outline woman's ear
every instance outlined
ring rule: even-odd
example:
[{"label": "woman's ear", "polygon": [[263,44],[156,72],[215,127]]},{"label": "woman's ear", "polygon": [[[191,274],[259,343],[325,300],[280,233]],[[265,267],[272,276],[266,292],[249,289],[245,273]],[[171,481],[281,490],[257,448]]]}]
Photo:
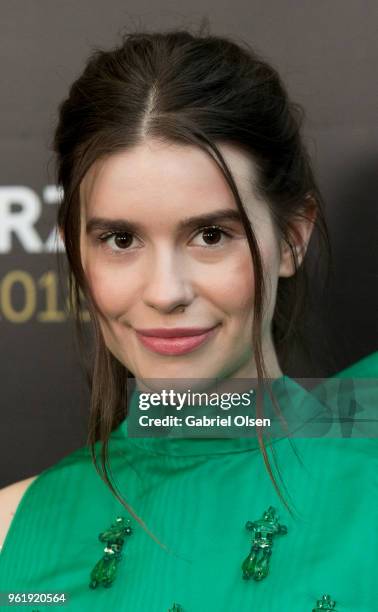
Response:
[{"label": "woman's ear", "polygon": [[[298,268],[302,263],[310,240],[317,214],[317,206],[314,200],[311,196],[306,196],[306,204],[301,214],[293,218],[290,222],[289,237],[291,245],[295,250]],[[287,242],[282,237],[281,244],[281,258],[279,272],[279,277],[289,277],[295,274],[296,269],[294,263],[292,250]]]}]

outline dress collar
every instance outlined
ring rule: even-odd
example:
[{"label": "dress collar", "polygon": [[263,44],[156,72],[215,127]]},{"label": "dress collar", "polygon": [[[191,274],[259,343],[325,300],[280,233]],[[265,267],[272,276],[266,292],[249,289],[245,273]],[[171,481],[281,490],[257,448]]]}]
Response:
[{"label": "dress collar", "polygon": [[[251,436],[246,428],[239,428],[246,432],[243,437],[235,437],[235,427],[228,437],[172,437],[164,436],[134,437],[134,434],[128,434],[131,429],[127,416],[120,425],[121,432],[128,440],[130,444],[152,454],[178,456],[211,455],[234,453],[257,450],[260,446],[254,429]],[[288,376],[284,375],[270,382],[270,387],[277,401],[282,414],[297,412],[303,407],[303,401],[312,395]],[[276,421],[273,431],[273,436],[264,436],[265,445],[269,441],[274,442],[287,436],[287,431],[285,434]],[[264,393],[264,414],[275,415],[276,413],[272,405],[269,395]],[[134,390],[131,396],[129,413],[136,409],[140,391]],[[307,407],[306,412],[308,417],[309,404],[306,400]],[[313,414],[314,406],[310,401],[311,406],[310,410]],[[315,409],[320,405],[315,401]]]}]

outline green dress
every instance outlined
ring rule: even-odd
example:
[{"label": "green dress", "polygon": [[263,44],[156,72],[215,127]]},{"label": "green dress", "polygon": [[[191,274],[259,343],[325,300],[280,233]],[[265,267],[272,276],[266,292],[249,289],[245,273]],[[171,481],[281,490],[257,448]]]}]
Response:
[{"label": "green dress", "polygon": [[[112,476],[122,496],[166,548],[155,542],[112,494],[95,470],[87,446],[80,448],[41,473],[26,490],[17,509],[0,554],[0,593],[66,593],[65,605],[17,605],[16,610],[60,610],[70,612],[105,612],[109,611],[164,612],[181,609],[185,612],[310,612],[314,610],[334,609],[338,612],[373,612],[378,610],[378,445],[376,436],[340,437],[339,424],[335,422],[324,437],[276,437],[272,444],[289,499],[295,507],[295,515],[290,514],[278,496],[267,472],[256,438],[132,438],[128,436],[128,424],[126,418],[112,433],[110,445],[110,464]],[[281,532],[273,536],[267,576],[260,580],[243,577],[242,564],[250,554],[253,536],[262,537],[250,527],[271,507],[276,509]],[[101,583],[90,589],[91,572],[104,555],[110,541],[101,542],[98,537],[116,523],[117,517],[129,518],[132,531],[119,540],[122,557],[101,562],[115,571],[114,581],[107,588]],[[322,411],[320,395],[307,391],[293,379],[285,376],[273,382],[279,398],[283,389],[309,415]],[[365,362],[365,369],[358,365],[356,377],[376,377],[376,354]],[[328,594],[337,602],[334,607],[316,607],[317,600]]]}]

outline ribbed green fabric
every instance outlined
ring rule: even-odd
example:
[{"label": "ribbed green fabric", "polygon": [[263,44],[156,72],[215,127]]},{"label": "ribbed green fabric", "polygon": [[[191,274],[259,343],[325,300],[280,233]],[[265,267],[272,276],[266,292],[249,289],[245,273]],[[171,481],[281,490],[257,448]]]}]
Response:
[{"label": "ribbed green fabric", "polygon": [[[182,605],[184,612],[311,612],[323,594],[330,594],[336,601],[337,612],[375,612],[378,608],[377,563],[378,559],[378,438],[296,438],[292,441],[300,457],[300,462],[287,438],[276,439],[273,445],[282,476],[297,512],[295,517],[291,516],[277,495],[267,472],[255,438],[203,440],[199,439],[133,438],[127,436],[127,419],[111,434],[110,461],[113,477],[122,495],[151,530],[170,550],[164,550],[148,536],[141,526],[132,518],[133,534],[126,538],[115,581],[110,588],[89,589],[90,572],[104,552],[97,535],[110,526],[117,516],[130,516],[102,481],[93,466],[88,448],[83,447],[42,472],[26,491],[17,509],[0,555],[0,592],[65,592],[70,598],[64,606],[52,605],[50,609],[84,612],[126,611],[131,612],[167,612],[175,602]],[[251,535],[245,528],[246,521],[259,519],[270,505],[278,509],[279,522],[287,526],[288,534],[275,537],[268,577],[260,582],[242,580],[241,564],[250,551]],[[322,408],[297,382],[285,376],[279,380],[302,405],[304,400],[315,412]],[[40,604],[14,608],[27,611],[49,609]]]}]

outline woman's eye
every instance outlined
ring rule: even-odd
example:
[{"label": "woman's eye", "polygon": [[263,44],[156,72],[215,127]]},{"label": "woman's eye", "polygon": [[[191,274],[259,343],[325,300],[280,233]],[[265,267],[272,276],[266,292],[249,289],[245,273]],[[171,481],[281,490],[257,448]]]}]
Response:
[{"label": "woman's eye", "polygon": [[217,226],[209,226],[201,229],[197,236],[202,235],[202,238],[207,246],[216,246],[222,242],[222,237],[229,238],[231,237],[230,234],[223,229]]},{"label": "woman's eye", "polygon": [[99,237],[100,241],[107,244],[112,251],[117,252],[123,251],[127,250],[132,242],[133,238],[132,234],[127,232],[117,233],[113,233],[107,234]]},{"label": "woman's eye", "polygon": [[[126,232],[109,232],[100,236],[99,237],[100,242],[106,244],[106,248],[114,254],[122,253],[130,249],[131,246],[135,237],[132,233]],[[197,233],[194,239],[201,237],[201,242],[195,246],[208,247],[224,246],[224,239],[231,239],[231,234],[222,228],[217,226],[202,227]]]}]

